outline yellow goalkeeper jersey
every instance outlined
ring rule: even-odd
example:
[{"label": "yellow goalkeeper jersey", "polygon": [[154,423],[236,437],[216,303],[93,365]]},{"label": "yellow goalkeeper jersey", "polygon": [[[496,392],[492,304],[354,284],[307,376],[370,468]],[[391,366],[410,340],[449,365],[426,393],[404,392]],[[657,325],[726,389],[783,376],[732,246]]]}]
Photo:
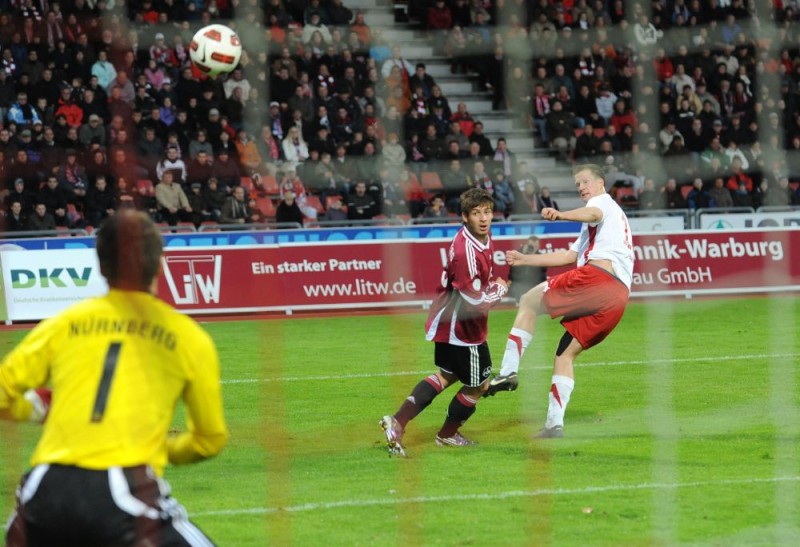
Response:
[{"label": "yellow goalkeeper jersey", "polygon": [[[211,337],[192,319],[181,314],[152,295],[137,291],[111,290],[107,295],[79,303],[36,326],[0,364],[0,410],[9,408],[28,389],[50,384],[53,391],[52,405],[40,440],[32,457],[31,464],[55,463],[92,469],[149,464],[160,476],[167,462],[187,463],[215,455],[223,448],[228,436],[223,414],[218,355]],[[186,432],[167,438],[176,404],[182,397],[187,409]]]}]

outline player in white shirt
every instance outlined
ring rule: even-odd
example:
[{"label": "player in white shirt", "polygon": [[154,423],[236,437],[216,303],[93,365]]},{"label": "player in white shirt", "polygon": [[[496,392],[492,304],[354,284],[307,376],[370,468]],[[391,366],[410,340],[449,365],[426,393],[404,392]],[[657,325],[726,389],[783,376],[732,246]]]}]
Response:
[{"label": "player in white shirt", "polygon": [[597,164],[578,165],[574,171],[575,186],[587,206],[564,212],[545,207],[541,212],[543,218],[551,221],[562,220],[583,222],[580,236],[568,249],[546,254],[524,255],[516,251],[507,251],[506,256],[510,266],[558,267],[576,264],[575,268],[551,278],[530,290],[521,298],[518,313],[508,338],[500,373],[491,380],[487,396],[501,391],[513,391],[517,388],[519,363],[523,353],[532,339],[537,316],[546,313],[552,318],[559,317],[566,330],[556,350],[546,423],[540,437],[562,437],[565,410],[574,386],[573,360],[583,351],[601,342],[620,321],[629,297],[634,261],[632,238],[627,217],[613,198],[605,192],[604,170]]}]

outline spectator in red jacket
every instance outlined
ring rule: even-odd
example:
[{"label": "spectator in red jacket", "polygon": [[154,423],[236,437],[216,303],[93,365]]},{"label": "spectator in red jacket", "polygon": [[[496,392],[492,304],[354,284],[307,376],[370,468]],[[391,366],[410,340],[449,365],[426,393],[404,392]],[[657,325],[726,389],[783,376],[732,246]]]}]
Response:
[{"label": "spectator in red jacket", "polygon": [[732,160],[730,168],[731,174],[727,181],[726,187],[732,192],[740,191],[742,184],[748,193],[752,194],[754,187],[753,180],[742,168],[742,163],[740,158],[734,156]]},{"label": "spectator in red jacket", "polygon": [[613,125],[618,133],[621,133],[625,125],[629,125],[632,127],[638,127],[637,119],[635,114],[632,110],[628,108],[627,102],[623,99],[619,99],[614,106],[614,111],[609,121],[610,125]]},{"label": "spectator in red jacket", "polygon": [[61,86],[60,94],[57,105],[56,116],[62,115],[66,118],[67,124],[71,127],[79,128],[83,122],[83,111],[77,103],[72,99],[72,87],[68,85]]},{"label": "spectator in red jacket", "polygon": [[468,111],[466,103],[460,102],[457,107],[457,112],[451,116],[451,121],[456,122],[460,125],[462,133],[468,138],[472,135],[474,129],[475,121],[471,114]]}]

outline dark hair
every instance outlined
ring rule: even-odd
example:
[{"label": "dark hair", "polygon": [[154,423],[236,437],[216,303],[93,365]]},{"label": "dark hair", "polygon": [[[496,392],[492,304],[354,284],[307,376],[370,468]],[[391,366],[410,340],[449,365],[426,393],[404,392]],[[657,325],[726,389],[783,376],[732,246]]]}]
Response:
[{"label": "dark hair", "polygon": [[96,247],[101,273],[106,279],[110,287],[134,290],[148,291],[159,270],[159,263],[163,248],[163,243],[160,233],[151,218],[144,213],[130,210],[120,212],[107,218],[101,225],[97,232]]},{"label": "dark hair", "polygon": [[488,205],[494,210],[495,206],[495,203],[492,197],[486,190],[479,188],[471,188],[460,195],[460,207],[463,215],[468,215],[471,210],[479,206]]}]

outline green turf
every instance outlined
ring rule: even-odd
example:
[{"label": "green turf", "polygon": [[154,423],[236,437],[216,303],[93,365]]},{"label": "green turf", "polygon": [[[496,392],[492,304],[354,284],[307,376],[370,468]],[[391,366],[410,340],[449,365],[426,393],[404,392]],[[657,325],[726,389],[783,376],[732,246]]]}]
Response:
[{"label": "green turf", "polygon": [[[765,298],[632,303],[619,327],[606,342],[581,356],[576,369],[576,388],[568,410],[564,439],[531,440],[543,423],[553,350],[562,331],[556,321],[540,320],[534,341],[523,359],[520,390],[482,401],[463,433],[481,444],[466,450],[436,448],[433,440],[451,395],[441,396],[410,426],[406,437],[410,459],[388,459],[377,422],[382,414],[393,413],[416,382],[432,369],[432,345],[423,340],[423,314],[215,323],[206,325],[218,344],[222,361],[226,412],[233,437],[220,458],[194,466],[169,468],[167,476],[176,494],[200,526],[222,546],[299,545],[787,545],[800,543],[800,372],[800,303],[792,296]],[[36,433],[36,427],[2,424],[0,454],[3,464],[0,510],[10,511],[14,485]],[[513,309],[492,311],[490,345],[498,367]],[[5,333],[0,347],[4,352],[19,335]]]}]

